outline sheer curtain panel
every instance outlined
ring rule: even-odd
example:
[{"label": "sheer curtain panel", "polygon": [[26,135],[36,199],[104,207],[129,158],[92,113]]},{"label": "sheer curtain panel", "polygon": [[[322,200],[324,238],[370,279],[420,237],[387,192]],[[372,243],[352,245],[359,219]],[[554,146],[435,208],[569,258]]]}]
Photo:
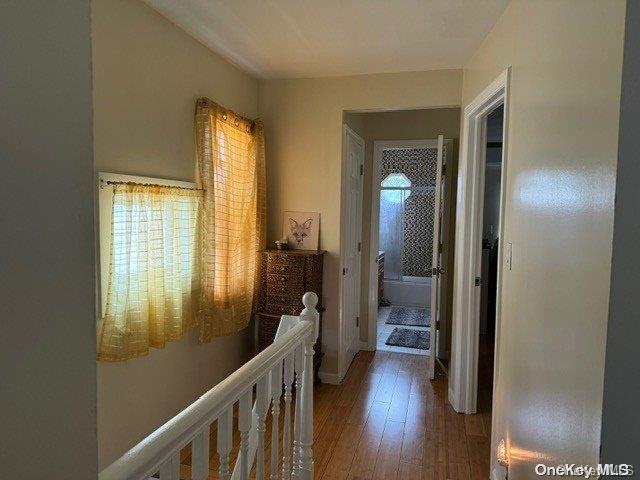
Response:
[{"label": "sheer curtain panel", "polygon": [[246,327],[250,319],[257,278],[259,256],[257,252],[265,246],[265,200],[266,196],[263,129],[261,123],[245,119],[205,98],[197,100],[195,121],[197,166],[196,171],[196,184],[203,192],[203,208],[202,227],[200,231],[200,265],[201,291],[199,317],[200,341],[205,342],[215,337],[236,332]]},{"label": "sheer curtain panel", "polygon": [[202,191],[175,187],[134,184],[115,184],[112,211],[112,232],[109,281],[106,308],[98,333],[98,360],[119,361],[147,354],[150,347],[162,348],[167,341],[179,339],[194,323],[194,315],[199,295],[198,266],[200,259],[196,249],[197,231],[201,208]]}]

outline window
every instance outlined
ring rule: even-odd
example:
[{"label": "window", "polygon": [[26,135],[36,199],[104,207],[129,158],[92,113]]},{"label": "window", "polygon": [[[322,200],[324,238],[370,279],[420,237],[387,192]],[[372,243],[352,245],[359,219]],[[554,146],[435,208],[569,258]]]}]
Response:
[{"label": "window", "polygon": [[163,347],[166,341],[179,339],[188,330],[197,325],[199,342],[207,342],[218,336],[231,334],[245,328],[250,321],[256,285],[260,268],[258,251],[264,248],[265,208],[264,143],[262,122],[245,119],[206,98],[196,100],[196,167],[197,189],[193,183],[100,173],[99,201],[100,227],[100,325],[98,333],[98,359],[109,361],[125,360],[148,353],[150,347]]},{"label": "window", "polygon": [[411,187],[411,182],[408,178],[404,173],[390,173],[381,183],[381,187],[386,188],[407,188]]},{"label": "window", "polygon": [[166,341],[179,339],[193,321],[199,286],[197,265],[199,256],[196,247],[197,224],[200,212],[201,194],[192,183],[112,174],[100,174],[99,200],[100,218],[100,243],[101,323],[99,335],[99,360],[120,360],[146,354],[150,347],[162,347]]}]

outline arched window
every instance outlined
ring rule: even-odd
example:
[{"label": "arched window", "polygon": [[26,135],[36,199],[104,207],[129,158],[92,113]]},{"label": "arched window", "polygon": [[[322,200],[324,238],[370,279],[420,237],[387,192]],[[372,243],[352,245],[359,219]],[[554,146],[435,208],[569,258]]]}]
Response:
[{"label": "arched window", "polygon": [[381,187],[392,188],[407,188],[411,187],[411,182],[408,178],[404,173],[390,173],[381,183]]}]

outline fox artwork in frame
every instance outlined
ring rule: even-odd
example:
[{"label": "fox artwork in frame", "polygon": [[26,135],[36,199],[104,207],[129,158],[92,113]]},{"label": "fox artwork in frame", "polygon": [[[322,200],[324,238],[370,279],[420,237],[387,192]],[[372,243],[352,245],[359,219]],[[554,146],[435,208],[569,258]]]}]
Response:
[{"label": "fox artwork in frame", "polygon": [[319,228],[320,214],[317,212],[307,212],[285,211],[283,217],[283,236],[287,238],[288,248],[299,250],[318,250],[319,242]]}]

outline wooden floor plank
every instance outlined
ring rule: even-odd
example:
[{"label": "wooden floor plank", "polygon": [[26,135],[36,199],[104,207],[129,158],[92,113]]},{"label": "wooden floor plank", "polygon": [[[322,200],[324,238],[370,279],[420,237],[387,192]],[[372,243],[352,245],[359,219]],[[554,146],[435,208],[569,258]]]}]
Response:
[{"label": "wooden floor plank", "polygon": [[349,472],[350,477],[362,479],[367,479],[372,477],[383,433],[389,407],[389,403],[374,402],[371,409],[371,412],[359,441],[355,447],[355,456]]},{"label": "wooden floor plank", "polygon": [[397,479],[401,455],[401,449],[404,427],[404,422],[393,421],[388,419],[386,423],[375,464],[374,474],[372,478],[375,480],[393,480]]}]

